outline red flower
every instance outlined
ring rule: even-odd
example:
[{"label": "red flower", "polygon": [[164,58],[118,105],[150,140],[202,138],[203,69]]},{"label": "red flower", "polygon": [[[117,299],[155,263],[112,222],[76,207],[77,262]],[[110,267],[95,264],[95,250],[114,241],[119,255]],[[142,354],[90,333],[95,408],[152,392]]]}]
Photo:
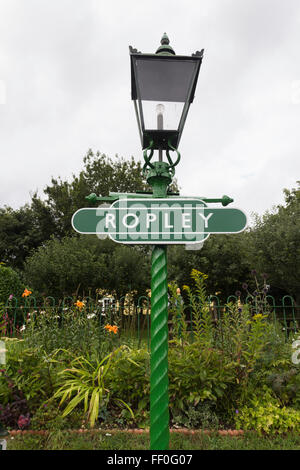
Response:
[{"label": "red flower", "polygon": [[21,414],[18,420],[18,427],[21,429],[23,429],[29,426],[30,422],[29,414],[28,412],[25,416]]}]

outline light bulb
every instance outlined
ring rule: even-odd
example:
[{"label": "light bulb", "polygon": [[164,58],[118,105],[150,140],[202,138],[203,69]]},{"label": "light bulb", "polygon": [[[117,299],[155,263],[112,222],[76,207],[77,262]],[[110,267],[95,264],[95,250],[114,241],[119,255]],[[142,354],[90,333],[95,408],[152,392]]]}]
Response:
[{"label": "light bulb", "polygon": [[163,114],[165,110],[165,108],[163,104],[158,104],[156,107],[156,111],[158,115],[163,115]]}]

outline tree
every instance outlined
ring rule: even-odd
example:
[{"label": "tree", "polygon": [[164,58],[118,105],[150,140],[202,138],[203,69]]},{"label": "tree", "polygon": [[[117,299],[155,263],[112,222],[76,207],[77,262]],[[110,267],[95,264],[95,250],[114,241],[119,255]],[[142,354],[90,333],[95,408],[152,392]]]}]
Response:
[{"label": "tree", "polygon": [[0,260],[4,262],[15,269],[22,270],[24,261],[31,251],[41,245],[44,241],[50,237],[52,231],[53,223],[50,213],[42,201],[34,196],[33,197],[31,206],[25,205],[17,210],[7,207],[0,209]]},{"label": "tree", "polygon": [[[73,175],[71,182],[64,181],[60,178],[56,179],[52,178],[51,183],[45,189],[46,201],[41,200],[35,192],[30,203],[16,210],[8,207],[0,209],[0,259],[12,267],[22,270],[26,258],[38,247],[43,245],[52,236],[61,239],[67,236],[77,236],[71,225],[71,217],[79,208],[91,206],[85,198],[91,193],[95,193],[99,195],[108,195],[109,191],[120,192],[132,192],[150,190],[142,175],[142,163],[134,160],[133,156],[129,161],[119,157],[112,159],[99,152],[95,154],[90,149],[83,160],[84,167],[78,176]],[[177,181],[172,186],[172,190],[177,190]]]},{"label": "tree", "polygon": [[267,212],[261,217],[255,216],[255,225],[251,232],[248,245],[249,249],[249,256],[253,265],[262,271],[268,274],[268,278],[270,285],[283,290],[295,298],[298,306],[300,303],[300,196],[300,182],[298,181],[298,187],[291,190],[284,189],[285,199],[285,205],[279,205],[271,212]]},{"label": "tree", "polygon": [[208,294],[214,295],[217,291],[224,302],[230,294],[234,294],[236,290],[240,290],[243,283],[248,280],[250,273],[249,261],[245,256],[245,233],[240,234],[220,235],[212,235],[205,241],[202,249],[198,251],[186,251],[183,246],[172,247],[169,251],[169,280],[175,279],[181,286],[185,284],[189,285],[191,281],[190,274],[194,267],[209,276],[206,282]]},{"label": "tree", "polygon": [[0,265],[0,307],[2,302],[5,306],[10,297],[12,294],[15,298],[20,299],[25,286],[20,279],[18,275],[12,268],[4,266],[2,262]]},{"label": "tree", "polygon": [[138,248],[121,246],[108,239],[100,240],[94,235],[82,235],[77,237],[65,237],[60,240],[53,237],[26,259],[24,271],[24,277],[33,290],[34,294],[39,294],[45,296],[51,295],[57,299],[70,295],[94,295],[97,288],[101,288],[110,291],[116,291],[118,296],[123,296],[130,290],[136,289],[141,296],[149,285],[149,275],[150,271],[149,260]]},{"label": "tree", "polygon": [[[55,221],[55,235],[60,237],[68,235],[75,235],[71,225],[71,219],[74,212],[80,208],[90,206],[85,197],[92,193],[99,195],[106,196],[111,192],[128,192],[145,191],[150,189],[143,177],[142,172],[142,165],[140,161],[135,161],[133,157],[129,160],[116,156],[114,160],[99,152],[95,154],[90,149],[83,160],[84,164],[84,168],[78,176],[73,175],[73,180],[69,183],[60,179],[52,179],[52,185],[46,187],[44,191],[47,196],[47,205],[50,209],[52,216]],[[176,180],[172,187],[173,190],[177,188]]]},{"label": "tree", "polygon": [[138,247],[129,247],[120,245],[116,247],[114,254],[109,261],[110,271],[112,274],[112,287],[117,293],[119,297],[132,290],[136,290],[138,295],[145,295],[146,289],[150,288],[150,256],[145,257],[142,250]]}]

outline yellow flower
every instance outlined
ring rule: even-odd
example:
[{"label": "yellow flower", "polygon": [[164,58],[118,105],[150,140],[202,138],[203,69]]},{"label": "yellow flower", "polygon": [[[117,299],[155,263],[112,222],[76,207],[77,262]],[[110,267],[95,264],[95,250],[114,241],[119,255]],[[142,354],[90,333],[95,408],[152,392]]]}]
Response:
[{"label": "yellow flower", "polygon": [[22,297],[27,297],[32,294],[32,291],[31,291],[26,288],[25,287],[24,293],[23,291]]},{"label": "yellow flower", "polygon": [[205,274],[196,269],[192,269],[191,276],[194,279],[200,277],[204,278],[202,279],[207,279],[208,277],[209,276]]},{"label": "yellow flower", "polygon": [[256,314],[253,316],[253,320],[259,320],[267,317],[267,315],[264,315],[260,313],[258,314]]},{"label": "yellow flower", "polygon": [[83,302],[79,300],[77,300],[78,301],[74,304],[81,310],[85,305],[84,302]]}]

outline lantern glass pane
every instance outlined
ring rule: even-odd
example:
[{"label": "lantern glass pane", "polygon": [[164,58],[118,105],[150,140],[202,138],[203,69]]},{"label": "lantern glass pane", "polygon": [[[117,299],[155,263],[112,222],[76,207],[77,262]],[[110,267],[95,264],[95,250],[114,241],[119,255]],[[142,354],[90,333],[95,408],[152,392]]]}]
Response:
[{"label": "lantern glass pane", "polygon": [[[160,122],[162,127],[161,128],[167,130],[177,130],[179,125],[184,106],[184,103],[180,102],[152,101],[142,101],[143,113],[145,129],[152,129],[152,130],[160,128]],[[158,114],[161,114],[161,121],[158,123]]]},{"label": "lantern glass pane", "polygon": [[190,91],[197,65],[197,61],[193,60],[173,60],[169,58],[155,59],[146,59],[140,58],[136,60],[136,80],[139,88],[140,98],[143,101],[153,101],[157,102],[166,101],[177,103],[180,102],[184,103],[188,100]]}]

